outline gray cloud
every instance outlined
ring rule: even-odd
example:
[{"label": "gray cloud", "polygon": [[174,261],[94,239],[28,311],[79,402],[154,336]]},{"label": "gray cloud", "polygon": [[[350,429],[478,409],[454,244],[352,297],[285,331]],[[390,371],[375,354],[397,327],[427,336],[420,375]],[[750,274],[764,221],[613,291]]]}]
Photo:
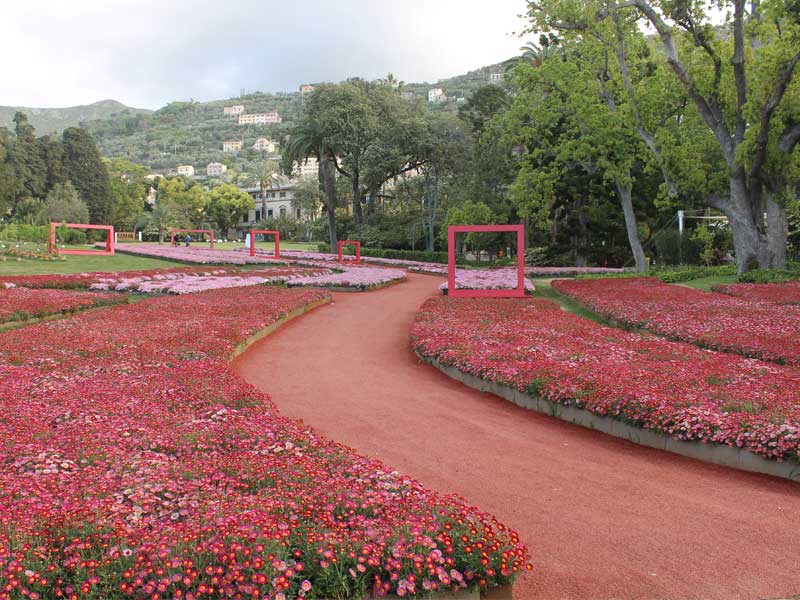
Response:
[{"label": "gray cloud", "polygon": [[372,79],[391,72],[405,81],[433,81],[513,56],[523,41],[511,34],[525,27],[518,15],[525,10],[525,0],[495,0],[490,4],[473,0],[410,0],[402,3],[379,0],[346,0],[336,3],[308,0],[297,2],[266,0],[70,0],[30,0],[2,10],[5,36],[0,37],[0,53],[17,58],[6,62],[6,72],[0,84],[0,105],[65,106],[113,98],[134,106],[156,108],[173,99],[209,100],[237,95],[239,90],[294,91],[302,82],[337,81],[353,75]]}]

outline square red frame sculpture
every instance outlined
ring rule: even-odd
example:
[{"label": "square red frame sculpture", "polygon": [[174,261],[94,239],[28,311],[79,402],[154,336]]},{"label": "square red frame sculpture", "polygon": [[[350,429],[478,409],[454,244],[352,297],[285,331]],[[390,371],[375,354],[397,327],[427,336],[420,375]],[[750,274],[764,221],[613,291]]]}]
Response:
[{"label": "square red frame sculpture", "polygon": [[355,246],[356,250],[356,259],[354,264],[361,265],[361,242],[356,240],[339,240],[338,243],[338,262],[343,262],[343,246],[347,245],[350,246]]},{"label": "square red frame sculpture", "polygon": [[276,230],[264,230],[250,229],[248,234],[250,237],[250,256],[255,256],[255,234],[272,234],[275,238],[275,249],[274,258],[280,258],[280,232]]},{"label": "square red frame sculpture", "polygon": [[174,239],[175,233],[209,233],[209,238],[210,248],[213,249],[214,245],[214,230],[210,229],[193,229],[171,228],[170,231],[170,245],[174,245]]},{"label": "square red frame sculpture", "polygon": [[[103,255],[114,256],[114,227],[110,225],[100,225],[72,223],[50,222],[50,235],[48,245],[48,250],[59,254],[82,255]],[[66,249],[58,250],[56,242],[56,228],[66,225],[70,229],[84,229],[105,230],[107,234],[105,250],[92,250]]]},{"label": "square red frame sculpture", "polygon": [[[502,298],[524,297],[525,292],[524,251],[524,225],[455,225],[448,227],[448,296],[467,298],[489,297]],[[457,289],[455,282],[455,237],[457,233],[487,233],[503,232],[517,232],[517,266],[518,282],[516,288],[508,289],[485,289],[481,290]]]}]

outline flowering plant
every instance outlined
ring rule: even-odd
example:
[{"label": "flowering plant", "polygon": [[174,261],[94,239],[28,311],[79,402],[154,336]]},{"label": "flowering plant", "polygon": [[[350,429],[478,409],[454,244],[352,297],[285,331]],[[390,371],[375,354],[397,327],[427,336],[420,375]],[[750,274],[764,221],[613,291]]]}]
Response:
[{"label": "flowering plant", "polygon": [[678,285],[672,285],[653,278],[617,278],[612,279],[557,280],[552,283],[554,289],[575,299],[601,315],[629,326],[643,328],[672,339],[695,343],[701,346],[777,362],[796,364],[800,363],[800,340],[796,334],[800,329],[800,307],[788,306],[713,293]]},{"label": "flowering plant", "polygon": [[778,304],[800,304],[800,281],[790,281],[788,282],[781,282],[760,284],[748,283],[741,283],[717,285],[712,288],[712,291],[753,300],[757,300],[770,302]]},{"label": "flowering plant", "polygon": [[84,309],[128,301],[124,296],[109,294],[100,294],[59,290],[31,289],[6,285],[0,287],[0,323],[38,318],[54,314],[68,313]]},{"label": "flowering plant", "polygon": [[327,297],[326,292],[257,286],[160,297],[5,332],[0,337],[0,416],[0,424],[0,600],[60,598],[270,598],[355,597],[364,593],[404,595],[507,583],[527,564],[528,556],[515,533],[457,497],[440,495],[343,445],[327,440],[303,423],[281,416],[269,398],[239,378],[226,362],[238,345],[285,314]]},{"label": "flowering plant", "polygon": [[410,336],[418,353],[470,374],[560,403],[574,406],[682,440],[693,440],[743,448],[768,458],[800,462],[800,372],[796,369],[700,348],[696,346],[604,326],[561,310],[557,304],[540,299],[465,299],[440,297],[427,300],[418,314]]},{"label": "flowering plant", "polygon": [[[462,269],[456,268],[455,277],[456,288],[469,289],[512,289],[517,287],[518,281],[518,273],[516,268],[504,267],[506,268],[480,269]],[[533,293],[534,289],[534,285],[529,279],[524,278],[524,286],[526,293]],[[445,293],[447,293],[449,283],[445,282],[438,287]]]}]

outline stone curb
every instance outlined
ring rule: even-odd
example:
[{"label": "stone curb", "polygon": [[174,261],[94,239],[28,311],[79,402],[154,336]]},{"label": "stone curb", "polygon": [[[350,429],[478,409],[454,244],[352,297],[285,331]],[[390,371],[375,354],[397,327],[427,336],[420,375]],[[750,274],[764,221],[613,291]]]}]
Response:
[{"label": "stone curb", "polygon": [[436,359],[424,357],[415,347],[415,352],[421,361],[428,363],[450,377],[470,387],[483,392],[490,392],[521,407],[551,416],[578,425],[595,430],[645,446],[720,465],[750,472],[766,474],[800,483],[800,464],[770,460],[746,450],[725,445],[679,440],[658,432],[634,426],[607,416],[599,415],[574,406],[567,406],[521,392],[513,388],[482,379],[441,363]]}]

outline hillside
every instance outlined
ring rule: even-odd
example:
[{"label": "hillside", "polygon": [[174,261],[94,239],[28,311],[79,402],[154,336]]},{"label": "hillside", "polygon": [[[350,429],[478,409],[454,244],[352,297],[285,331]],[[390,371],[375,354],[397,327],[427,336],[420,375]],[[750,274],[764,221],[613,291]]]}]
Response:
[{"label": "hillside", "polygon": [[[194,166],[197,173],[202,174],[207,163],[214,161],[224,162],[231,169],[245,161],[257,159],[260,154],[250,149],[257,138],[266,137],[276,141],[283,139],[302,109],[302,97],[299,92],[273,94],[258,92],[230,99],[205,102],[173,102],[154,112],[122,112],[89,120],[85,124],[95,137],[103,156],[125,158],[144,165],[155,171],[163,172],[182,164]],[[419,101],[427,101],[428,90],[433,87],[442,87],[448,96],[448,101],[433,105],[434,110],[456,110],[459,99],[468,97],[482,86],[490,82],[490,74],[503,72],[503,64],[494,64],[433,83],[404,83],[402,92],[412,92]],[[223,115],[224,106],[243,104],[247,113],[278,111],[283,120],[280,125],[238,125],[236,117]],[[223,153],[222,145],[225,140],[243,140],[244,150],[237,154]]]},{"label": "hillside", "polygon": [[147,114],[153,112],[146,109],[131,108],[115,100],[103,100],[92,104],[61,108],[40,108],[0,106],[0,126],[12,127],[14,114],[18,112],[24,112],[28,117],[30,122],[39,134],[47,134],[58,133],[67,127],[76,126],[87,121],[140,114]]}]

